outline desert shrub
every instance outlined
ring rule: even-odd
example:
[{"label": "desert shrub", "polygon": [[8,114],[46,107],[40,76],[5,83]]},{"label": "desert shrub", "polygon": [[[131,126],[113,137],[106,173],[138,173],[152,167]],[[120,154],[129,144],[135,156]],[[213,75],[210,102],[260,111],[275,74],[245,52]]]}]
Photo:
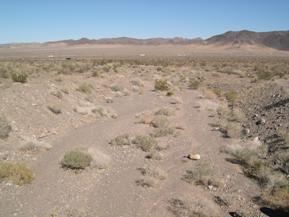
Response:
[{"label": "desert shrub", "polygon": [[229,91],[225,93],[225,96],[228,102],[228,103],[233,104],[236,102],[238,95],[238,93],[237,92],[232,90],[233,91]]},{"label": "desert shrub", "polygon": [[222,95],[222,90],[218,88],[213,88],[211,89],[214,94],[219,97],[223,96]]},{"label": "desert shrub", "polygon": [[14,163],[0,162],[0,181],[2,180],[6,181],[11,182],[18,185],[22,185],[31,183],[34,178],[32,172],[29,168],[26,167],[26,165],[18,163]]},{"label": "desert shrub", "polygon": [[157,187],[159,184],[159,180],[155,179],[151,177],[143,177],[145,178],[137,179],[135,182],[137,186],[139,186],[147,188]]},{"label": "desert shrub", "polygon": [[279,136],[283,139],[286,144],[289,144],[289,132],[288,131],[283,129],[279,129],[277,132]]},{"label": "desert shrub", "polygon": [[218,107],[217,111],[216,111],[219,117],[223,119],[228,119],[226,118],[230,117],[231,111],[231,109],[227,106],[222,105]]},{"label": "desert shrub", "polygon": [[253,178],[258,181],[261,186],[265,186],[268,184],[269,180],[268,181],[269,176],[272,172],[271,170],[266,163],[266,162],[261,159],[260,158],[259,154],[256,150],[252,150],[245,148],[243,149],[238,149],[231,152],[231,154],[234,158],[236,162],[242,166],[245,175],[249,177]]},{"label": "desert shrub", "polygon": [[287,184],[288,185],[278,186],[274,186],[271,191],[269,191],[262,193],[262,200],[268,204],[269,206],[289,212],[289,185]]},{"label": "desert shrub", "polygon": [[152,136],[157,138],[162,137],[168,136],[171,135],[175,135],[175,129],[171,127],[163,127],[161,128],[156,128],[152,134]]},{"label": "desert shrub", "polygon": [[77,89],[77,91],[87,94],[90,94],[92,92],[93,86],[90,84],[86,83],[82,83]]},{"label": "desert shrub", "polygon": [[111,85],[111,89],[113,92],[117,92],[122,90],[122,88],[121,87],[117,85],[113,85],[112,87]]},{"label": "desert shrub", "polygon": [[242,137],[242,126],[238,123],[227,123],[227,124],[224,130],[225,130],[224,133],[225,137],[232,138],[237,138],[237,139]]},{"label": "desert shrub", "polygon": [[262,191],[261,198],[262,200],[272,207],[289,211],[289,184],[287,179],[285,175],[271,168],[268,162],[263,159],[260,155],[262,155],[262,150],[260,149],[255,150],[251,150],[244,148],[246,149],[238,149],[231,152],[235,162],[241,165],[245,175],[256,180],[260,186]]},{"label": "desert shrub", "polygon": [[158,110],[153,114],[157,115],[166,116],[170,116],[174,114],[175,113],[171,110],[167,108],[162,108]]},{"label": "desert shrub", "polygon": [[191,184],[193,183],[199,185],[203,185],[207,186],[210,185],[214,185],[215,181],[214,178],[213,169],[207,164],[198,164],[194,170],[187,170],[185,174],[183,175],[182,180],[186,182]]},{"label": "desert shrub", "polygon": [[268,69],[264,68],[257,67],[255,68],[257,79],[262,80],[269,80],[273,78],[274,77],[274,73]]},{"label": "desert shrub", "polygon": [[12,77],[13,82],[26,83],[27,81],[27,76],[28,78],[27,74],[26,74],[22,72],[18,71],[19,72],[13,72],[11,75],[11,79]]},{"label": "desert shrub", "polygon": [[48,107],[47,105],[48,111],[49,109],[52,113],[56,114],[60,114],[61,112],[61,108],[55,105],[49,105]]},{"label": "desert shrub", "polygon": [[122,134],[124,135],[120,135],[116,137],[110,141],[110,144],[114,146],[124,146],[131,145],[131,139],[129,135],[130,134]]},{"label": "desert shrub", "polygon": [[8,137],[10,132],[11,132],[12,128],[11,125],[10,125],[5,117],[1,117],[0,115],[0,139],[4,139]]},{"label": "desert shrub", "polygon": [[279,170],[287,175],[289,175],[289,151],[287,150],[283,150],[285,151],[277,152],[271,156],[272,161],[275,166],[276,169],[280,169]]},{"label": "desert shrub", "polygon": [[246,116],[244,112],[242,110],[235,107],[235,108],[232,109],[231,114],[228,118],[229,121],[233,121],[241,123],[245,121],[246,121]]},{"label": "desert shrub", "polygon": [[174,216],[179,217],[207,217],[204,214],[193,210],[191,208],[188,204],[183,201],[179,199],[171,199],[170,201],[169,199],[169,204],[168,209]]},{"label": "desert shrub", "polygon": [[65,168],[78,170],[80,169],[84,169],[89,166],[92,160],[92,157],[88,154],[84,152],[77,150],[73,150],[75,151],[71,151],[65,154],[61,162],[62,167]]},{"label": "desert shrub", "polygon": [[136,145],[136,147],[137,147],[146,152],[150,151],[154,148],[157,143],[157,141],[153,138],[151,136],[141,135],[137,135],[132,141],[132,143]]},{"label": "desert shrub", "polygon": [[164,91],[168,91],[169,89],[169,85],[167,81],[168,80],[164,80],[158,79],[160,80],[155,80],[155,86],[154,84],[155,90]]},{"label": "desert shrub", "polygon": [[152,167],[144,166],[146,167],[138,168],[138,169],[143,176],[151,177],[159,180],[165,180],[167,176],[167,173],[165,171],[158,167]]},{"label": "desert shrub", "polygon": [[94,77],[99,77],[100,75],[101,74],[97,71],[94,71],[91,76]]},{"label": "desert shrub", "polygon": [[155,128],[163,128],[168,127],[169,123],[168,119],[166,118],[168,117],[163,116],[159,116],[161,115],[154,117],[152,121],[151,120],[151,125]]},{"label": "desert shrub", "polygon": [[197,90],[199,87],[201,83],[199,80],[195,79],[190,79],[189,82],[189,86],[188,84],[189,89]]}]

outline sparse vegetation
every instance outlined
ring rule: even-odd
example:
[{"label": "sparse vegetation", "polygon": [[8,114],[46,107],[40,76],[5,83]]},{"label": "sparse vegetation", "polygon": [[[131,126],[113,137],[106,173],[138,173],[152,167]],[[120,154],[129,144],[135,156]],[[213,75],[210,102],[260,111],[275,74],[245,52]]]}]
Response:
[{"label": "sparse vegetation", "polygon": [[237,163],[241,165],[243,169],[245,175],[254,179],[258,182],[262,189],[262,200],[266,202],[269,205],[276,208],[285,210],[289,211],[289,193],[288,189],[289,183],[284,174],[274,170],[262,156],[262,149],[255,150],[243,149],[238,149],[231,152],[232,155]]},{"label": "sparse vegetation", "polygon": [[186,203],[183,201],[179,199],[170,199],[169,202],[168,210],[175,216],[178,217],[205,217],[207,216],[199,212],[192,210],[190,206]]},{"label": "sparse vegetation", "polygon": [[145,178],[137,179],[135,182],[137,186],[145,187],[148,188],[157,187],[159,185],[159,181],[151,177],[143,177]]},{"label": "sparse vegetation", "polygon": [[93,87],[91,84],[87,83],[82,83],[77,89],[77,91],[87,94],[91,94]]},{"label": "sparse vegetation", "polygon": [[174,112],[170,109],[166,108],[162,108],[158,110],[153,114],[157,115],[166,116],[170,116],[174,114]]},{"label": "sparse vegetation", "polygon": [[197,90],[200,86],[201,82],[199,80],[195,79],[190,79],[189,82],[189,87],[188,85],[189,89]]},{"label": "sparse vegetation", "polygon": [[186,174],[183,175],[182,180],[183,180],[188,183],[193,183],[199,185],[210,186],[208,185],[218,186],[218,185],[215,179],[212,167],[211,167],[207,164],[198,164],[194,170],[188,170],[187,169]]},{"label": "sparse vegetation", "polygon": [[151,125],[155,128],[164,128],[168,127],[169,123],[168,119],[166,118],[168,117],[157,115],[159,116],[155,116],[151,122]]},{"label": "sparse vegetation", "polygon": [[119,136],[118,136],[111,140],[110,143],[111,145],[116,146],[126,146],[131,145],[131,139],[129,135],[130,134],[124,134]]},{"label": "sparse vegetation", "polygon": [[171,127],[163,127],[161,128],[156,128],[152,134],[152,136],[157,138],[160,137],[164,137],[170,135],[175,135],[175,129]]},{"label": "sparse vegetation", "polygon": [[92,157],[88,154],[82,151],[76,150],[72,151],[71,151],[65,154],[61,162],[62,167],[65,168],[76,170],[80,170],[84,169],[89,166],[92,160]]},{"label": "sparse vegetation", "polygon": [[19,185],[30,184],[33,180],[34,179],[32,171],[23,164],[19,163],[12,163],[4,162],[0,162],[0,181],[6,181],[11,182],[17,185]]},{"label": "sparse vegetation", "polygon": [[226,91],[225,96],[229,104],[234,105],[237,99],[238,95],[239,94],[235,91],[232,90],[227,92]]},{"label": "sparse vegetation", "polygon": [[132,141],[132,143],[136,145],[136,147],[137,147],[146,152],[150,151],[154,148],[157,143],[157,141],[153,138],[151,136],[141,135],[137,135]]},{"label": "sparse vegetation", "polygon": [[159,180],[163,180],[166,179],[167,175],[167,173],[165,171],[158,167],[154,167],[144,166],[146,167],[138,168],[138,169],[143,176],[146,176],[154,178]]},{"label": "sparse vegetation", "polygon": [[112,87],[111,85],[111,90],[114,92],[122,91],[122,88],[121,87],[117,85],[113,85]]},{"label": "sparse vegetation", "polygon": [[12,129],[11,125],[9,123],[5,117],[1,116],[0,117],[0,139],[4,139],[8,137]]},{"label": "sparse vegetation", "polygon": [[164,91],[168,91],[169,89],[169,85],[167,80],[155,80],[155,86],[154,84],[155,90]]},{"label": "sparse vegetation", "polygon": [[27,74],[26,74],[22,72],[18,71],[19,72],[13,72],[11,75],[12,80],[15,82],[22,83],[26,83],[27,81],[27,76],[28,78]]}]

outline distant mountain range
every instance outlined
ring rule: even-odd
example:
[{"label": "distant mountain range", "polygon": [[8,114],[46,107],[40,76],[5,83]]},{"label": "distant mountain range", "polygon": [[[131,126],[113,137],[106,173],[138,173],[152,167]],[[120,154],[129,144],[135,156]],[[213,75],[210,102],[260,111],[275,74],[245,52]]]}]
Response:
[{"label": "distant mountain range", "polygon": [[201,44],[203,43],[203,40],[200,38],[192,39],[188,39],[179,37],[171,38],[158,38],[140,39],[125,37],[121,37],[117,38],[111,38],[93,39],[83,38],[76,40],[68,40],[49,42],[44,43],[48,45],[60,43],[63,43],[67,45],[72,45],[93,44],[112,44],[131,45],[163,45],[167,44],[178,45]]},{"label": "distant mountain range", "polygon": [[257,45],[271,48],[279,50],[289,50],[289,31],[283,31],[261,32],[256,32],[245,30],[241,31],[235,31],[237,32],[230,31],[223,34],[217,35],[210,38],[204,41],[208,44],[219,45],[241,46],[246,45]]},{"label": "distant mountain range", "polygon": [[76,40],[69,40],[55,41],[43,43],[11,44],[3,45],[0,47],[13,47],[18,46],[25,47],[25,45],[30,46],[36,45],[37,46],[59,46],[57,45],[66,46],[89,45],[201,45],[222,46],[238,48],[245,46],[256,46],[275,49],[280,50],[289,51],[289,31],[256,32],[245,30],[240,31],[229,31],[225,33],[218,35],[214,36],[204,40],[200,38],[190,39],[178,37],[172,38],[158,38],[140,39],[125,37],[113,38],[93,39],[83,38]]}]

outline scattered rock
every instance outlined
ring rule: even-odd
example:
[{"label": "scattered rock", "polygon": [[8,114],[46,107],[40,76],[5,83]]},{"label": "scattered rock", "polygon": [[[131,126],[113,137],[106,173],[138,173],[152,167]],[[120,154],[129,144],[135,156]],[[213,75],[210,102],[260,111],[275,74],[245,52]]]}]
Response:
[{"label": "scattered rock", "polygon": [[189,154],[187,157],[188,159],[193,160],[200,160],[201,158],[199,154]]},{"label": "scattered rock", "polygon": [[229,205],[227,201],[223,198],[219,196],[215,196],[214,199],[214,200],[219,206],[223,206],[228,207]]},{"label": "scattered rock", "polygon": [[113,103],[113,99],[110,97],[105,97],[106,104],[107,103]]},{"label": "scattered rock", "polygon": [[88,107],[77,106],[74,110],[75,112],[79,114],[84,115],[92,114],[93,110],[97,109],[96,108],[95,106],[86,106]]},{"label": "scattered rock", "polygon": [[229,214],[233,217],[246,217],[243,212],[239,211],[235,211],[233,212],[229,212]]}]

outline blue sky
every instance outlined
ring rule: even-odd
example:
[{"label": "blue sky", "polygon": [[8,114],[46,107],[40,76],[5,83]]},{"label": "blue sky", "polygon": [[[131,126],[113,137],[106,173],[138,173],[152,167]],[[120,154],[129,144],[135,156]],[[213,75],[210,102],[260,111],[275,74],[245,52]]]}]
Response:
[{"label": "blue sky", "polygon": [[0,43],[17,42],[39,42],[65,39],[86,37],[91,38],[114,37],[124,36],[141,38],[158,37],[171,37],[178,36],[191,38],[198,37],[204,38],[230,30],[236,30],[247,29],[256,31],[289,30],[289,0],[93,0],[0,0]]}]

